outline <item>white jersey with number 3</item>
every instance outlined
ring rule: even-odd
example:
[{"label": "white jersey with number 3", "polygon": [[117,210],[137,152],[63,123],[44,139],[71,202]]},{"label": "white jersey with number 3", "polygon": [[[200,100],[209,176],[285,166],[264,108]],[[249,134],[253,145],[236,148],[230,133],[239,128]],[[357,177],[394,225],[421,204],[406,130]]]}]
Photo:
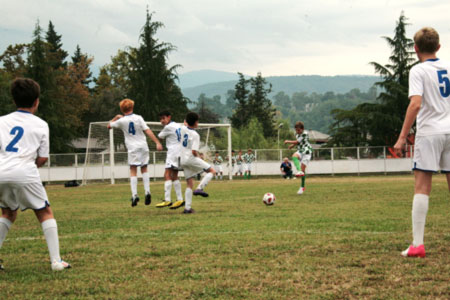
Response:
[{"label": "white jersey with number 3", "polygon": [[144,131],[149,129],[143,118],[139,115],[135,114],[130,114],[123,117],[115,121],[110,123],[111,128],[117,128],[122,130],[125,138],[125,142],[128,152],[133,152],[140,149],[148,149],[148,145]]},{"label": "white jersey with number 3", "polygon": [[41,182],[40,176],[35,161],[37,157],[49,157],[49,128],[46,122],[31,113],[24,111],[17,111],[4,116],[0,117],[0,182],[20,182],[24,183],[37,182]]},{"label": "white jersey with number 3", "polygon": [[186,126],[182,126],[181,129],[181,161],[182,163],[195,156],[192,154],[192,150],[199,151],[200,143],[200,137],[198,133],[193,129]]},{"label": "white jersey with number 3", "polygon": [[437,59],[430,59],[413,67],[410,72],[409,79],[409,97],[416,96],[422,96],[422,104],[417,117],[417,136],[424,136],[450,133],[450,64],[444,61]]}]

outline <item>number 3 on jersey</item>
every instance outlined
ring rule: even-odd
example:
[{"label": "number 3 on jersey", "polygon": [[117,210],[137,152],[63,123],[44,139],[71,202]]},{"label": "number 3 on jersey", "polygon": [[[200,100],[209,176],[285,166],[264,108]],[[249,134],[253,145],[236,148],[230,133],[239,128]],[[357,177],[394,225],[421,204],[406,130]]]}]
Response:
[{"label": "number 3 on jersey", "polygon": [[447,75],[447,70],[439,70],[441,71],[437,71],[439,83],[445,85],[439,87],[440,93],[442,96],[443,97],[447,98],[450,94],[450,81]]},{"label": "number 3 on jersey", "polygon": [[130,122],[129,125],[128,132],[133,135],[135,135],[136,131],[135,132],[134,122]]},{"label": "number 3 on jersey", "polygon": [[181,144],[185,147],[187,147],[188,141],[188,134],[184,134],[183,139],[183,143]]},{"label": "number 3 on jersey", "polygon": [[11,142],[5,147],[6,152],[18,152],[18,148],[14,147],[19,141],[22,137],[24,133],[24,129],[22,127],[18,126],[17,126],[13,128],[12,129],[10,132],[11,135],[15,135],[15,136]]}]

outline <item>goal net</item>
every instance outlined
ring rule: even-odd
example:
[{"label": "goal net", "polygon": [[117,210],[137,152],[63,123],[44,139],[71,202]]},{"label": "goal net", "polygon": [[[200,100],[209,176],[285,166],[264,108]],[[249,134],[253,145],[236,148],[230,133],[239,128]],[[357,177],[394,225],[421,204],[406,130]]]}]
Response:
[{"label": "goal net", "polygon": [[[108,122],[92,122],[89,127],[83,173],[83,186],[94,181],[110,181],[113,185],[116,179],[124,179],[129,178],[129,168],[123,132],[119,129],[107,129]],[[200,152],[203,156],[203,159],[209,163],[214,167],[212,160],[217,150],[224,160],[222,167],[225,175],[232,179],[231,151],[231,124],[204,124],[200,123],[198,128],[196,129],[200,136],[201,143]],[[154,142],[147,137],[147,142],[149,146],[149,160],[148,171],[151,178],[163,178],[166,155],[165,141],[161,141],[164,147],[164,151],[156,151],[156,146]],[[158,122],[146,122],[149,127],[156,136],[164,127]],[[180,176],[184,175],[181,171]]]}]

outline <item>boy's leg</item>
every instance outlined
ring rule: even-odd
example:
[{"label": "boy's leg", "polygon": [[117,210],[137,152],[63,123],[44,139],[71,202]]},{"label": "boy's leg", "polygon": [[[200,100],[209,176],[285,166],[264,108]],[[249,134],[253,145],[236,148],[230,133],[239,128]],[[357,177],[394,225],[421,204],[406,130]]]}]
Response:
[{"label": "boy's leg", "polygon": [[136,206],[138,201],[139,201],[137,190],[137,181],[138,183],[137,174],[137,167],[135,166],[130,166],[130,183],[132,198],[131,197],[132,205],[132,206]]},{"label": "boy's leg", "polygon": [[216,172],[212,167],[206,171],[207,173],[203,178],[196,189],[193,194],[196,195],[200,195],[204,197],[208,197],[208,195],[207,193],[203,191],[206,187],[209,182],[213,177],[216,173]]},{"label": "boy's leg", "polygon": [[173,185],[177,198],[177,200],[183,200],[181,183],[178,177],[178,171],[176,170],[172,170],[172,181]]},{"label": "boy's leg", "polygon": [[[0,218],[0,250],[10,228],[11,227],[15,220],[17,215],[17,211],[12,211],[11,209],[7,208],[2,208],[2,214]],[[0,269],[2,268],[0,264]]]},{"label": "boy's leg", "polygon": [[185,208],[184,212],[189,211],[191,211],[192,205],[192,200],[193,190],[192,192],[193,184],[193,178],[190,178],[186,180],[187,186],[185,192]]},{"label": "boy's leg", "polygon": [[297,152],[293,154],[292,157],[294,164],[297,170],[298,173],[301,169],[300,162],[300,157],[298,153]]},{"label": "boy's leg", "polygon": [[173,183],[171,176],[171,169],[167,168],[166,170],[165,168],[165,175],[164,173],[165,181],[164,187],[165,193],[165,198],[164,200],[168,202],[171,202],[171,191]]},{"label": "boy's leg", "polygon": [[450,193],[450,173],[448,173],[446,174],[448,186],[449,191]]},{"label": "boy's leg", "polygon": [[141,172],[143,180],[144,189],[145,193],[145,205],[150,205],[151,203],[151,197],[150,184],[150,180],[148,172],[147,165],[143,166],[141,166]]}]

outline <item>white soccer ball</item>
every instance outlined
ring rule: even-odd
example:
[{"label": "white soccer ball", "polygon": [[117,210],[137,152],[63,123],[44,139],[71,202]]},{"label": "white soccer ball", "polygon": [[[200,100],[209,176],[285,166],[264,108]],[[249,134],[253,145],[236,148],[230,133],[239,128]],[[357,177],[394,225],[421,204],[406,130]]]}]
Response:
[{"label": "white soccer ball", "polygon": [[273,205],[275,201],[275,199],[276,199],[274,194],[272,193],[266,193],[265,195],[264,193],[263,199],[263,203],[267,205]]}]

